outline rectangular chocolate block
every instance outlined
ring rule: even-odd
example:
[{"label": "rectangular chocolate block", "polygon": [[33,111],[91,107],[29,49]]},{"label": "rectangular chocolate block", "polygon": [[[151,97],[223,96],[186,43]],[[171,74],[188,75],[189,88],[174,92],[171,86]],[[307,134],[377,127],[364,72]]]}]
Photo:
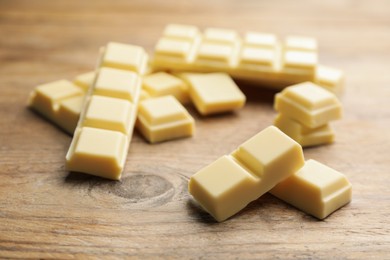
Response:
[{"label": "rectangular chocolate block", "polygon": [[137,128],[148,141],[152,143],[170,140],[180,138],[192,136],[195,133],[194,120],[184,107],[179,103],[177,99],[172,96],[163,96],[161,97],[153,98],[140,102],[138,115]]},{"label": "rectangular chocolate block", "polygon": [[241,145],[234,152],[227,156],[223,156],[208,166],[199,171],[190,178],[189,185],[189,192],[200,205],[218,221],[223,221],[240,211],[249,203],[270,190],[278,183],[284,180],[304,165],[304,160],[302,147],[297,143],[274,126],[270,126],[259,133]]},{"label": "rectangular chocolate block", "polygon": [[157,72],[152,74],[144,76],[143,79],[143,90],[147,92],[150,97],[158,97],[170,95],[174,96],[177,100],[183,104],[186,104],[190,102],[188,86],[183,80],[175,76],[165,72]]},{"label": "rectangular chocolate block", "polygon": [[341,119],[342,113],[342,107],[336,96],[332,93],[310,82],[305,82],[288,87],[276,95],[274,104],[275,110],[290,118],[295,120],[309,128],[315,128],[324,125],[333,120]]},{"label": "rectangular chocolate block", "polygon": [[162,36],[157,42],[152,63],[155,69],[182,72],[227,72],[234,78],[251,80],[260,82],[264,86],[281,89],[289,85],[307,81],[313,81],[320,85],[325,84],[329,90],[338,91],[343,84],[342,77],[333,77],[330,81],[318,64],[317,42],[314,38],[298,36],[288,36],[284,43],[280,42],[275,35],[255,32],[248,32],[243,39],[235,30],[216,28],[206,28],[203,35],[196,26],[172,24],[166,27]]},{"label": "rectangular chocolate block", "polygon": [[179,74],[188,83],[189,89],[189,93],[192,101],[199,112],[203,115],[207,115],[231,111],[239,109],[243,107],[246,100],[245,96],[227,73],[208,73],[206,74],[190,73]]},{"label": "rectangular chocolate block", "polygon": [[316,79],[315,83],[328,90],[336,94],[340,94],[343,92],[344,88],[344,72],[339,69],[321,65],[319,65],[316,71]]},{"label": "rectangular chocolate block", "polygon": [[351,201],[352,193],[352,186],[345,176],[329,167],[314,160],[308,160],[302,168],[291,176],[274,187],[270,192],[272,194],[278,198],[303,211],[320,219],[323,219],[341,207],[347,204]]},{"label": "rectangular chocolate block", "polygon": [[38,86],[31,92],[28,103],[28,106],[59,126],[70,134],[73,134],[75,127],[76,127],[84,98],[84,90],[71,82],[66,80],[60,80]]},{"label": "rectangular chocolate block", "polygon": [[[140,77],[136,72],[130,73],[127,71],[110,68],[102,67],[99,74],[98,80],[94,83],[96,72],[90,72],[82,74],[76,77],[72,83],[65,80],[58,81],[42,85],[35,88],[30,95],[28,105],[33,109],[62,128],[68,133],[72,135],[77,125],[82,108],[85,95],[89,87],[94,84],[93,95],[125,99],[133,102],[134,89],[139,83]],[[139,99],[141,101],[153,97],[173,95],[181,102],[185,104],[190,102],[188,86],[183,80],[173,75],[163,72],[159,72],[143,76],[143,88],[141,91]],[[106,110],[101,113],[106,113],[110,110]]]},{"label": "rectangular chocolate block", "polygon": [[80,87],[86,92],[93,83],[94,78],[95,80],[96,72],[94,71],[89,71],[91,72],[84,73],[77,76],[75,78],[73,81],[74,84]]},{"label": "rectangular chocolate block", "polygon": [[145,73],[147,62],[147,54],[143,49],[137,46],[115,43],[110,43],[104,48],[99,64],[102,67],[97,69],[96,78],[93,85],[89,89],[72,142],[66,156],[66,161],[67,169],[71,171],[81,172],[119,181],[122,173],[137,114],[138,103],[141,90],[141,73]]},{"label": "rectangular chocolate block", "polygon": [[294,120],[288,117],[281,114],[278,114],[274,121],[274,125],[286,134],[296,141],[303,147],[315,146],[319,145],[332,143],[335,139],[335,135],[333,130],[329,123],[315,128],[309,128]]}]

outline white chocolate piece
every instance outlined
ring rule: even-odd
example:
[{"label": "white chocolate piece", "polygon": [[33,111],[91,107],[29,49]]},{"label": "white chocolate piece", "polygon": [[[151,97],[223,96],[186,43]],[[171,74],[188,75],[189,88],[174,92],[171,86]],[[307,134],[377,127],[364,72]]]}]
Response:
[{"label": "white chocolate piece", "polygon": [[262,33],[252,32],[247,32],[244,39],[244,44],[248,46],[253,46],[266,48],[270,48],[274,49],[276,46],[278,42],[277,37],[273,34]]},{"label": "white chocolate piece", "polygon": [[148,63],[147,55],[145,51],[142,47],[133,45],[111,42],[107,44],[104,50],[100,66],[103,67],[108,67],[112,68],[125,70],[129,71],[133,71],[141,75],[145,74],[147,67],[147,61]]},{"label": "white chocolate piece", "polygon": [[288,36],[285,41],[285,45],[286,49],[292,50],[305,51],[317,51],[318,47],[317,41],[315,38],[302,36]]},{"label": "white chocolate piece", "polygon": [[77,125],[83,104],[85,97],[85,95],[81,95],[83,96],[78,96],[71,98],[66,99],[59,102],[59,108],[57,113],[55,122],[61,127],[67,131],[68,133],[73,135],[75,129]]},{"label": "white chocolate piece", "polygon": [[[282,50],[281,70],[283,74],[281,78],[289,79],[293,80],[297,82],[310,81],[314,81],[315,79],[317,65],[318,61],[317,44],[315,38],[292,36],[288,36],[286,39],[285,44]],[[310,75],[311,79],[304,80],[304,75]]]},{"label": "white chocolate piece", "polygon": [[221,157],[214,162],[199,171],[191,177],[189,184],[189,192],[200,205],[219,222],[221,222],[232,216],[244,208],[250,202],[257,199],[257,188],[260,182],[260,178],[252,174],[243,167],[231,156],[225,156],[227,155]]},{"label": "white chocolate piece", "polygon": [[154,73],[154,72],[158,72],[159,71],[155,69],[150,62],[150,60],[148,60],[148,62],[144,75],[148,75]]},{"label": "white chocolate piece", "polygon": [[239,36],[237,32],[233,30],[217,28],[207,28],[204,32],[203,40],[208,42],[225,43],[231,44],[235,44],[239,38]]},{"label": "white chocolate piece", "polygon": [[203,38],[198,48],[196,53],[194,62],[197,67],[201,68],[206,69],[211,69],[222,72],[226,71],[236,63],[237,55],[239,53],[240,41],[239,36],[236,31],[232,30],[217,28],[207,28],[204,33]]},{"label": "white chocolate piece", "polygon": [[349,203],[352,197],[352,186],[345,176],[329,167],[322,164],[314,160],[308,160],[302,168],[291,176],[273,188],[270,192],[271,194],[297,208],[319,219],[323,219],[341,207]]},{"label": "white chocolate piece", "polygon": [[[39,86],[32,92],[29,101],[29,106],[62,128],[68,133],[72,135],[77,125],[82,108],[85,95],[85,87],[93,83],[92,76],[95,76],[95,71],[77,76],[73,84],[67,81],[63,80],[50,83],[43,89]],[[101,74],[95,85],[93,93],[100,95],[125,99],[131,101],[133,100],[136,90],[133,86],[137,86],[139,78],[136,74],[127,73],[129,72],[108,68],[100,68]],[[170,82],[171,86],[167,88],[165,92],[160,90],[159,95],[165,95],[172,94],[177,96],[184,103],[188,103],[189,99],[188,86],[179,78],[173,76],[175,80],[180,81],[179,85],[174,86],[172,81]],[[151,98],[150,94],[142,88],[139,99],[140,101]],[[116,82],[110,80],[116,75]],[[42,91],[46,93],[42,98]],[[62,95],[59,99],[58,94]]]},{"label": "white chocolate piece", "polygon": [[178,63],[182,62],[184,63],[188,61],[190,57],[190,53],[192,46],[190,42],[182,40],[167,38],[161,38],[157,43],[155,49],[155,58],[159,58],[163,60],[166,56],[169,59],[177,60]]},{"label": "white chocolate piece", "polygon": [[241,66],[250,65],[261,65],[274,66],[274,63],[276,59],[276,51],[272,49],[253,47],[243,47],[241,55],[240,64]]},{"label": "white chocolate piece", "polygon": [[258,189],[258,197],[265,193],[274,186],[281,180],[286,178],[292,173],[287,170],[288,168],[294,172],[302,166],[304,162],[302,147],[296,142],[274,126],[270,126],[248,140],[238,147],[238,149],[233,152],[232,155],[254,174],[264,181]]},{"label": "white chocolate piece", "polygon": [[315,83],[336,94],[341,94],[343,90],[345,78],[344,80],[344,74],[341,70],[321,65],[320,64],[317,68],[316,75],[316,79]]},{"label": "white chocolate piece", "polygon": [[91,72],[84,73],[75,77],[73,83],[83,89],[84,92],[86,92],[93,83],[93,81],[95,78],[95,71],[91,71]]},{"label": "white chocolate piece", "polygon": [[85,126],[116,131],[121,132],[125,134],[129,134],[133,126],[130,125],[132,120],[131,119],[132,114],[135,114],[131,111],[135,109],[130,101],[121,99],[104,96],[92,95],[87,104],[85,108],[85,112],[84,117],[82,122],[82,126],[85,127]]},{"label": "white chocolate piece", "polygon": [[[95,71],[81,74],[75,77],[73,84],[66,80],[62,80],[46,84],[44,88],[38,86],[31,94],[29,100],[29,106],[62,128],[68,133],[72,135],[77,125],[83,104],[85,93],[93,83],[96,75]],[[128,72],[110,68],[101,68],[102,71],[101,76],[95,86],[94,94],[126,99],[131,101],[134,97],[135,91],[134,86],[140,83],[134,82],[140,79],[136,73],[130,74]],[[141,90],[140,101],[151,97],[146,91]],[[112,74],[117,75],[116,82],[110,81]],[[133,87],[134,88],[128,88],[130,80]],[[42,96],[42,91],[46,93]],[[79,89],[73,88],[78,86]],[[38,94],[38,98],[34,97]],[[76,94],[74,97],[74,90]]]},{"label": "white chocolate piece", "polygon": [[200,170],[190,178],[189,185],[189,192],[200,205],[218,221],[223,221],[240,211],[249,203],[270,190],[278,183],[284,180],[304,165],[304,158],[301,146],[274,126],[270,126],[259,133],[247,141],[243,144],[229,156],[223,156],[208,166]]},{"label": "white chocolate piece", "polygon": [[168,38],[175,38],[183,40],[188,40],[190,41],[196,38],[199,34],[199,30],[197,27],[189,25],[169,24],[165,29],[163,35]]},{"label": "white chocolate piece", "polygon": [[128,100],[134,102],[137,89],[140,84],[140,78],[138,74],[132,71],[127,71],[103,67],[99,69],[99,77],[97,77],[93,90],[93,95],[98,95],[123,99]]},{"label": "white chocolate piece", "polygon": [[120,180],[121,175],[126,158],[129,140],[127,135],[117,131],[105,130],[97,128],[85,127],[77,128],[67,155],[67,166],[69,170],[87,173],[98,176],[114,180]]},{"label": "white chocolate piece", "polygon": [[[200,33],[198,28],[194,26],[173,24],[169,24],[164,30],[163,37],[159,39],[155,47],[155,51],[154,55],[156,59],[163,61],[172,62],[181,64],[191,62],[194,58],[195,52],[198,47],[200,40]],[[152,64],[154,71],[161,71],[161,69]]]},{"label": "white chocolate piece", "polygon": [[[106,47],[101,59],[100,65],[111,67],[98,69],[94,83],[90,88],[87,95],[84,107],[77,125],[73,139],[66,156],[66,166],[69,171],[82,172],[110,179],[116,180],[120,179],[124,166],[128,149],[136,119],[138,103],[141,90],[141,85],[140,72],[145,72],[147,64],[147,56],[143,49],[137,46],[113,43],[109,43]],[[121,69],[113,69],[112,67],[118,67]],[[119,54],[123,51],[123,57]],[[126,71],[122,69],[128,69],[131,71]]]},{"label": "white chocolate piece", "polygon": [[330,125],[328,124],[314,128],[309,128],[292,119],[289,118],[281,114],[278,114],[273,124],[286,134],[296,141],[303,147],[315,146],[324,144],[328,144],[333,142],[335,137],[334,132]]},{"label": "white chocolate piece", "polygon": [[221,63],[220,66],[223,66],[228,67],[229,63],[231,63],[231,56],[233,55],[234,49],[233,47],[227,44],[218,43],[210,42],[202,42],[200,46],[197,54],[197,58],[196,62],[200,63],[209,62],[213,63],[217,62]]},{"label": "white chocolate piece", "polygon": [[181,79],[177,77],[167,73],[163,72],[156,72],[158,73],[151,74],[143,77],[143,89],[148,93],[150,97],[158,97],[163,96],[170,95],[174,96],[177,100],[183,104],[190,102],[189,92],[187,84]]},{"label": "white chocolate piece", "polygon": [[156,45],[153,63],[154,69],[169,71],[178,73],[183,72],[201,72],[205,73],[216,72],[225,72],[235,78],[259,82],[259,85],[278,89],[282,89],[289,85],[309,81],[318,82],[318,84],[329,84],[327,88],[337,88],[345,82],[333,80],[328,81],[315,78],[325,74],[318,68],[317,42],[314,38],[298,36],[287,36],[285,43],[280,43],[276,35],[252,32],[247,33],[242,40],[236,31],[224,29],[207,28],[202,35],[196,27],[185,25],[168,25],[163,36]]},{"label": "white chocolate piece", "polygon": [[150,143],[154,143],[163,141],[192,136],[194,133],[194,120],[184,107],[172,96],[162,96],[164,97],[153,98],[140,102],[138,115],[137,128]]},{"label": "white chocolate piece", "polygon": [[283,62],[284,68],[290,68],[307,69],[315,71],[317,63],[317,53],[313,52],[299,51],[291,50],[287,50],[284,54],[284,58]]},{"label": "white chocolate piece", "polygon": [[141,89],[141,91],[139,101],[142,101],[147,99],[151,97],[150,94],[143,89]]},{"label": "white chocolate piece", "polygon": [[272,78],[272,74],[275,77],[280,65],[278,61],[280,54],[280,45],[275,35],[273,34],[260,33],[252,32],[248,32],[245,36],[239,59],[238,70],[241,70],[245,75],[245,71],[253,71],[257,72],[259,78]]},{"label": "white chocolate piece", "polygon": [[78,118],[75,114],[80,112],[80,109],[77,109],[77,105],[81,105],[83,99],[84,93],[82,89],[67,80],[61,80],[49,83],[38,86],[31,92],[28,103],[29,106],[36,111],[59,126],[67,132],[72,134],[77,123]]},{"label": "white chocolate piece", "polygon": [[293,119],[310,128],[315,128],[326,124],[330,121],[340,119],[342,115],[342,108],[340,103],[334,94],[310,82],[303,83],[291,86],[285,89],[276,95],[274,104],[275,110],[292,119]]},{"label": "white chocolate piece", "polygon": [[190,96],[197,109],[202,115],[206,115],[231,111],[242,108],[246,100],[245,96],[228,74],[222,73],[197,74],[191,73],[186,73],[181,75],[187,82],[189,84]]}]

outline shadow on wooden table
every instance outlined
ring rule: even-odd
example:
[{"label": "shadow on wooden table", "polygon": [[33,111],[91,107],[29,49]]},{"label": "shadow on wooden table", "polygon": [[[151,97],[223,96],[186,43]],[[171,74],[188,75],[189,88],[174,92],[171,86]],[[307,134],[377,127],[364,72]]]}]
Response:
[{"label": "shadow on wooden table", "polygon": [[[273,220],[277,219],[284,218],[298,214],[303,214],[303,218],[307,215],[291,206],[276,198],[269,194],[265,194],[258,199],[249,203],[246,207],[236,214],[222,222],[227,223],[235,219],[246,220],[256,218],[266,222],[271,219]],[[187,201],[186,205],[188,213],[195,220],[203,224],[208,225],[214,225],[219,223],[208,213],[192,198]],[[278,212],[278,216],[274,216],[272,212]],[[309,219],[316,220],[314,217],[307,216]],[[284,214],[280,214],[281,211]]]},{"label": "shadow on wooden table", "polygon": [[276,93],[280,92],[280,90],[264,87],[261,84],[254,82],[242,80],[235,80],[235,81],[245,95],[247,99],[246,103],[267,103],[271,105],[272,106],[274,101],[274,97]]},{"label": "shadow on wooden table", "polygon": [[76,172],[68,172],[68,175],[65,177],[64,182],[68,184],[88,184],[94,182],[111,182],[113,181],[109,180],[99,177],[93,175]]}]

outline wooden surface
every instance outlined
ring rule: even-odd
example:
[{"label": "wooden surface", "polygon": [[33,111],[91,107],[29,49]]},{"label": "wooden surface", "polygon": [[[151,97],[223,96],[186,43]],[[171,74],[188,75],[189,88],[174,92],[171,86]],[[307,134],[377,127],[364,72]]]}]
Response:
[{"label": "wooden surface", "polygon": [[[257,1],[253,0],[229,1],[140,0],[132,1],[36,1],[0,0],[0,257],[9,258],[109,258],[137,257],[208,258],[269,258],[273,259],[300,258],[367,258],[390,259],[390,104],[390,3],[386,1]],[[320,62],[344,69],[347,75],[347,88],[342,100],[345,111],[345,118],[333,124],[337,135],[336,144],[304,150],[306,158],[316,159],[346,174],[353,185],[353,202],[323,221],[319,221],[289,206],[270,195],[265,195],[230,220],[219,224],[192,202],[187,192],[188,177],[220,156],[230,152],[245,140],[272,123],[275,113],[272,108],[273,92],[240,85],[249,98],[246,107],[237,113],[201,118],[192,107],[189,112],[196,118],[196,134],[194,138],[149,145],[135,132],[127,160],[127,165],[121,182],[107,181],[96,177],[66,172],[64,168],[64,157],[71,140],[69,136],[25,107],[29,92],[38,84],[64,78],[70,79],[78,74],[93,69],[97,56],[98,47],[112,40],[143,45],[150,52],[165,24],[173,22],[193,24],[201,27],[216,26],[236,29],[242,33],[249,30],[271,32],[281,36],[296,34],[316,36],[320,42]]]}]

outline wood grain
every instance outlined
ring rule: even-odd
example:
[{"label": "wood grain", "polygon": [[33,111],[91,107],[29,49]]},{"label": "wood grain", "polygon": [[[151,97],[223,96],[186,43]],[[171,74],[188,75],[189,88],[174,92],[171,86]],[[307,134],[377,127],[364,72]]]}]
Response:
[{"label": "wood grain", "polygon": [[[74,0],[42,1],[0,0],[0,258],[207,258],[328,259],[333,258],[390,259],[390,175],[390,5],[388,1],[255,1],[251,0],[231,1],[140,0],[128,1],[78,1]],[[272,108],[273,92],[254,88],[246,84],[239,84],[249,99],[244,109],[235,113],[202,118],[191,106],[189,111],[196,119],[196,137],[153,145],[146,142],[135,132],[122,182],[113,182],[90,176],[65,172],[64,157],[71,140],[69,136],[25,107],[29,92],[38,84],[62,78],[69,78],[92,69],[96,61],[98,47],[112,40],[142,45],[151,51],[165,24],[173,22],[192,24],[202,27],[217,26],[236,29],[241,32],[252,30],[276,33],[280,36],[298,34],[316,36],[320,42],[320,62],[344,69],[348,77],[346,94],[342,97],[345,113],[343,120],[334,123],[337,139],[336,144],[304,150],[306,158],[316,159],[346,174],[353,185],[353,202],[321,222],[266,194],[228,221],[218,224],[194,204],[187,192],[188,177],[220,156],[228,153],[245,140],[272,123],[275,113]]]}]

